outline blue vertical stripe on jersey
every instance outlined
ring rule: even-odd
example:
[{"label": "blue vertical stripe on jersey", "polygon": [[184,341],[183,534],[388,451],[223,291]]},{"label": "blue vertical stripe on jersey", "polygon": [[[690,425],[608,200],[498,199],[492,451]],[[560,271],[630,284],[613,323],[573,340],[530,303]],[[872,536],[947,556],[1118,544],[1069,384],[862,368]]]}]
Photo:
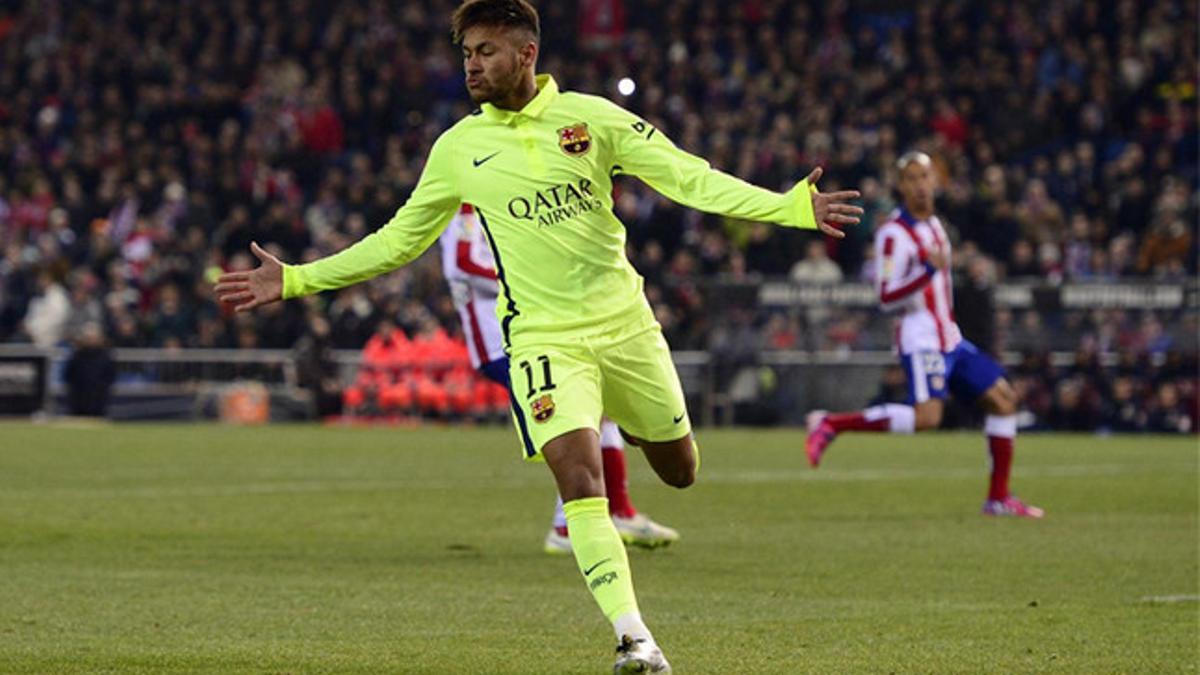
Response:
[{"label": "blue vertical stripe on jersey", "polygon": [[510,324],[513,318],[520,314],[512,297],[503,266],[501,256],[482,210],[476,204],[475,211],[487,237],[494,259],[497,275],[507,301],[505,317],[501,320],[501,327],[506,355],[510,352]]}]

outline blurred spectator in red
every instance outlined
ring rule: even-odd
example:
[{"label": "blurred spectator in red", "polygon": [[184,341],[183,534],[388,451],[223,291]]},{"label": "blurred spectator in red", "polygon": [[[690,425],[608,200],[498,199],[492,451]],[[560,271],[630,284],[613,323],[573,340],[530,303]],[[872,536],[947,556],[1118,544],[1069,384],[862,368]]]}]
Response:
[{"label": "blurred spectator in red", "polygon": [[381,413],[395,414],[408,411],[412,406],[412,350],[410,341],[391,319],[385,317],[379,321],[375,332],[362,350],[362,363],[354,381],[344,392],[343,398],[346,411],[357,416],[373,417]]},{"label": "blurred spectator in red", "polygon": [[772,314],[764,329],[764,348],[770,350],[788,350],[800,348],[801,332],[797,319],[788,317],[782,314]]},{"label": "blurred spectator in red", "polygon": [[625,34],[626,24],[626,14],[623,0],[581,0],[579,8],[579,40],[586,49],[597,51],[606,50],[620,45]]},{"label": "blurred spectator in red", "polygon": [[935,114],[930,122],[930,128],[938,134],[947,145],[960,149],[965,145],[970,132],[966,121],[963,117],[947,99],[943,98],[938,100]]},{"label": "blurred spectator in red", "polygon": [[331,98],[328,83],[324,82],[310,88],[304,94],[305,105],[299,112],[297,122],[304,147],[311,152],[318,154],[335,154],[342,151],[344,142],[344,134],[342,121],[338,113],[329,102]]},{"label": "blurred spectator in red", "polygon": [[479,400],[476,395],[477,372],[468,363],[459,362],[444,374],[441,383],[447,397],[448,412],[457,419],[479,418],[483,416],[487,400]]},{"label": "blurred spectator in red", "polygon": [[429,373],[434,380],[440,378],[441,374],[458,363],[470,361],[463,342],[453,340],[437,321],[431,318],[426,318],[421,322],[419,330],[411,342],[412,361],[421,369]]},{"label": "blurred spectator in red", "polygon": [[414,365],[414,348],[407,336],[396,325],[390,318],[384,318],[379,323],[375,333],[367,342],[363,349],[363,368],[384,375],[389,379],[395,379]]}]

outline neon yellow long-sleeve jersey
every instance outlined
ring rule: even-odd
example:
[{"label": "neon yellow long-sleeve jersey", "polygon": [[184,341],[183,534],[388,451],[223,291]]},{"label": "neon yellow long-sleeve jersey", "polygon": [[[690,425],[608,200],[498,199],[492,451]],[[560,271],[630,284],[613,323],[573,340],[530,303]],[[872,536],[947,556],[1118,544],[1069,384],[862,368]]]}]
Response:
[{"label": "neon yellow long-sleeve jersey", "polygon": [[284,299],[347,286],[393,270],[416,258],[437,239],[461,203],[473,204],[494,253],[503,298],[496,306],[507,348],[516,340],[569,335],[596,330],[631,313],[648,311],[640,277],[625,256],[625,228],[613,213],[612,176],[620,174],[634,175],[665,196],[686,206],[715,214],[816,230],[809,187],[804,181],[785,194],[759,188],[712,168],[705,160],[680,150],[652,125],[604,98],[559,90],[551,76],[537,76],[538,94],[521,111],[506,111],[487,104],[443,133],[433,145],[420,180],[409,199],[382,228],[337,254],[307,264],[284,266]]}]

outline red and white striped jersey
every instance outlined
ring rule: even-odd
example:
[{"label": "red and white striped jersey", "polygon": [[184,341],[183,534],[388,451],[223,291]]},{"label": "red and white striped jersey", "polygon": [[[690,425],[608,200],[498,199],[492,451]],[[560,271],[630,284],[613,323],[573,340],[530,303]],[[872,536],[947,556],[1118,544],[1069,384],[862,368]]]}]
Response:
[{"label": "red and white striped jersey", "polygon": [[451,220],[439,239],[443,274],[449,285],[454,304],[459,315],[472,366],[478,369],[482,364],[505,357],[503,342],[496,310],[499,287],[496,276],[494,259],[484,231],[478,222],[471,206],[465,203]]},{"label": "red and white striped jersey", "polygon": [[916,220],[903,209],[896,209],[878,230],[875,237],[876,285],[883,310],[902,313],[897,322],[895,338],[897,349],[903,354],[926,351],[950,352],[962,341],[962,335],[954,319],[952,281],[949,269],[939,270],[927,261],[927,251],[940,249],[950,256],[950,241],[940,221],[935,215],[926,220]]}]

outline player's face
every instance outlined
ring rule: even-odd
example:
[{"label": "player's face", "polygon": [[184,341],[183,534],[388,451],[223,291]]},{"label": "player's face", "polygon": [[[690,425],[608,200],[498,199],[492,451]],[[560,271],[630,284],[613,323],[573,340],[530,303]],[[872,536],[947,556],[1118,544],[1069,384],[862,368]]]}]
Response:
[{"label": "player's face", "polygon": [[529,66],[536,47],[531,41],[523,40],[521,31],[503,27],[475,26],[466,30],[463,36],[462,50],[467,89],[473,101],[478,104],[487,102],[494,103],[508,99],[511,93],[517,90],[523,73]]},{"label": "player's face", "polygon": [[901,171],[899,181],[899,189],[907,208],[911,211],[929,212],[933,210],[936,185],[936,179],[931,167],[915,161],[910,163]]}]

